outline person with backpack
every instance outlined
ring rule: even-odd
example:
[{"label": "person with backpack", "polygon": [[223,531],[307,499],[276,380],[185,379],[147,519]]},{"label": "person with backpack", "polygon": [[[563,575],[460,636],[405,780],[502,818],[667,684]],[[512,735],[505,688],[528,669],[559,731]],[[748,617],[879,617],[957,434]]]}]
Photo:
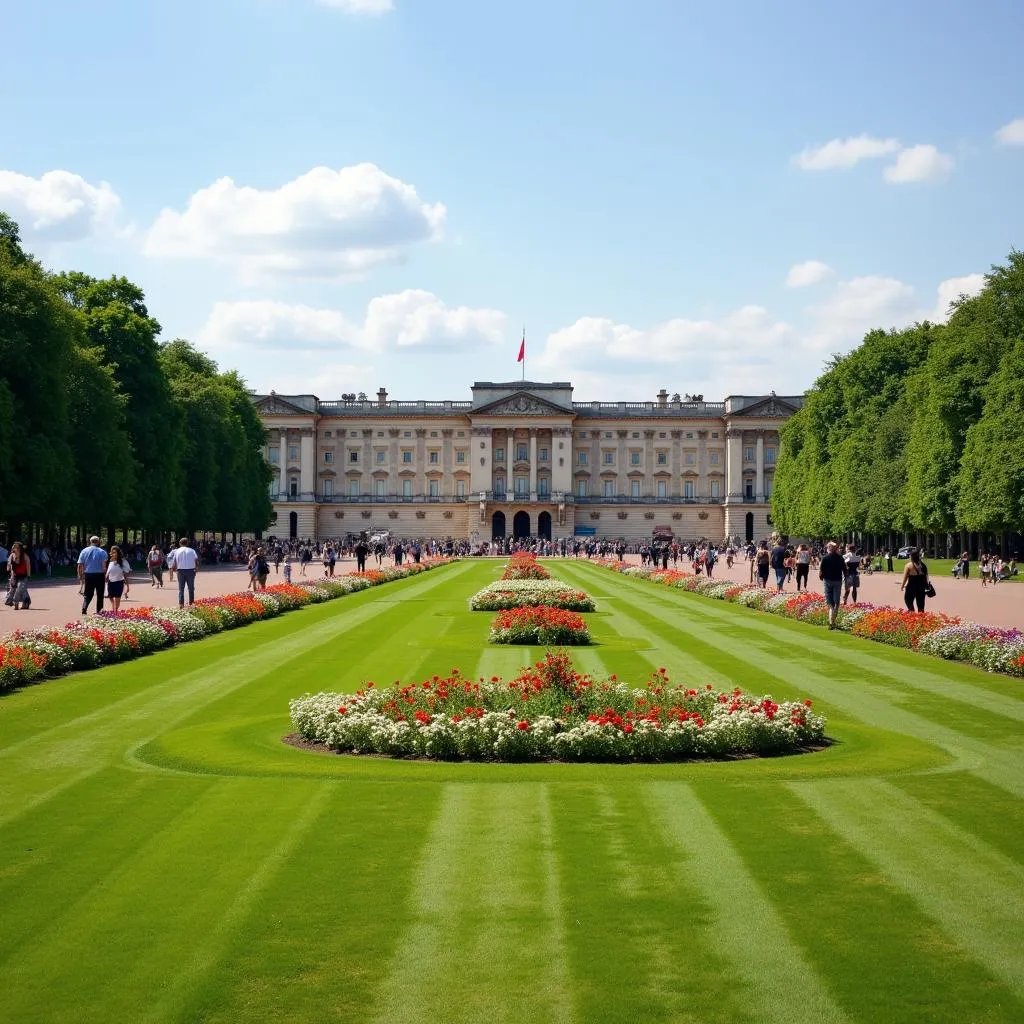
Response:
[{"label": "person with backpack", "polygon": [[263,547],[259,547],[256,551],[253,561],[253,579],[254,583],[253,590],[266,590],[266,583],[269,573],[269,564]]}]

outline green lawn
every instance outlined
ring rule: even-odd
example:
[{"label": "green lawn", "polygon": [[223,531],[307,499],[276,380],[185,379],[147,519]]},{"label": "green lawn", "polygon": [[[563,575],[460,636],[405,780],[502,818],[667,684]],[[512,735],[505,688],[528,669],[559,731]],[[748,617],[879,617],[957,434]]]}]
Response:
[{"label": "green lawn", "polygon": [[509,675],[542,651],[485,645],[491,614],[467,611],[468,596],[499,574],[499,563],[469,561],[127,664],[46,683],[0,698],[0,1021],[149,1022],[194,1021],[510,1022],[927,1022],[1024,1022],[1024,710],[1021,683],[570,563],[556,566],[556,576],[591,591],[600,607],[589,619],[597,646],[571,652],[581,669],[640,683],[659,665],[683,680],[814,699],[838,743],[826,751],[801,757],[685,765],[458,765],[347,758],[305,752],[283,744],[289,698],[310,691],[414,680],[458,666],[471,673]]}]

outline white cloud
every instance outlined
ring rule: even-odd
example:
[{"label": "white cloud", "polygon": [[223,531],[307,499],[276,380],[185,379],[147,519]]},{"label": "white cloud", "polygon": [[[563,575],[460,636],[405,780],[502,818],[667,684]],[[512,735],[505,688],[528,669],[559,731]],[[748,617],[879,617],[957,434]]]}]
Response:
[{"label": "white cloud", "polygon": [[896,138],[880,139],[863,134],[858,136],[845,138],[837,138],[817,147],[808,147],[794,157],[794,161],[802,170],[817,171],[852,167],[863,160],[883,157],[899,150],[901,145]]},{"label": "white cloud", "polygon": [[339,9],[345,13],[354,14],[365,14],[376,15],[390,12],[394,10],[393,0],[316,0],[320,5]]},{"label": "white cloud", "polygon": [[245,279],[254,279],[271,272],[310,277],[334,278],[359,273],[377,263],[399,259],[410,244],[440,238],[446,215],[445,205],[424,203],[412,186],[390,176],[370,162],[337,170],[319,166],[278,188],[266,190],[238,185],[227,176],[194,193],[183,212],[163,210],[146,238],[145,251],[150,256],[215,259],[235,265]]},{"label": "white cloud", "polygon": [[816,260],[809,260],[793,265],[786,276],[786,286],[792,288],[798,288],[811,286],[820,283],[832,275],[832,268],[823,262]]},{"label": "white cloud", "polygon": [[0,207],[18,222],[25,238],[56,242],[77,241],[105,230],[113,231],[120,211],[120,200],[109,184],[92,185],[80,176],[64,170],[53,170],[35,178],[0,169]]},{"label": "white cloud", "polygon": [[951,157],[940,152],[934,145],[922,144],[900,150],[895,163],[884,170],[885,179],[894,183],[905,183],[940,180],[948,175],[954,165]]},{"label": "white cloud", "polygon": [[875,328],[888,329],[895,326],[901,327],[923,317],[914,289],[895,278],[871,275],[866,275],[838,283],[835,292],[821,303],[811,308],[814,325],[804,341],[811,350],[830,351],[849,347],[860,341],[864,334]]},{"label": "white cloud", "polygon": [[1014,120],[1003,126],[995,133],[998,142],[1005,145],[1024,145],[1024,118],[1019,118]]},{"label": "white cloud", "polygon": [[937,302],[934,310],[928,318],[935,323],[944,323],[950,315],[950,305],[962,295],[972,297],[978,294],[985,286],[985,276],[979,272],[967,275],[948,279],[940,283],[937,290]]},{"label": "white cloud", "polygon": [[465,307],[450,308],[429,291],[410,290],[373,299],[369,304],[362,324],[353,323],[337,310],[259,300],[216,303],[198,336],[199,344],[213,354],[228,357],[271,352],[288,363],[299,357],[325,358],[331,353],[376,353],[415,349],[466,349],[503,343],[506,317],[500,311]]}]

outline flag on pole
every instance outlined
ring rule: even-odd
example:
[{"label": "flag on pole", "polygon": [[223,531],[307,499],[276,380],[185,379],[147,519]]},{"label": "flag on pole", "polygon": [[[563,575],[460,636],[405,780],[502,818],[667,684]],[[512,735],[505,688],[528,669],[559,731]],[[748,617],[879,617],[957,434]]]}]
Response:
[{"label": "flag on pole", "polygon": [[522,340],[517,359],[517,362],[525,362],[525,331],[524,331]]}]

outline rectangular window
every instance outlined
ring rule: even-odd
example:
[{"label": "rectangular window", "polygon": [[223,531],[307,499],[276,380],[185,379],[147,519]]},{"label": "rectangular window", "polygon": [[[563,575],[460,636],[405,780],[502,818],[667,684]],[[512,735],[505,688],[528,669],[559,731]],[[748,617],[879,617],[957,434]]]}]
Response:
[{"label": "rectangular window", "polygon": [[695,465],[695,455],[691,452],[687,452],[684,456],[684,461],[686,465]]},{"label": "rectangular window", "polygon": [[605,497],[615,497],[615,480],[603,480],[603,489]]},{"label": "rectangular window", "polygon": [[359,489],[360,485],[358,479],[351,479],[349,482],[349,495],[352,497],[358,497],[360,492]]},{"label": "rectangular window", "polygon": [[718,480],[710,480],[710,497],[715,498],[719,498],[719,491],[720,485]]},{"label": "rectangular window", "polygon": [[657,483],[657,497],[662,498],[667,497],[667,486],[666,481],[660,479]]},{"label": "rectangular window", "polygon": [[359,435],[359,431],[355,430],[351,430],[350,433],[350,437],[358,437]]},{"label": "rectangular window", "polygon": [[437,431],[431,431],[430,433],[430,437],[434,438],[438,437],[438,435]]},{"label": "rectangular window", "polygon": [[659,438],[661,439],[665,439],[667,435],[666,432],[663,431],[659,433]]},{"label": "rectangular window", "polygon": [[429,452],[428,459],[429,463],[435,465],[439,463],[440,459],[440,454],[437,450],[433,450]]},{"label": "rectangular window", "polygon": [[744,448],[744,453],[743,457],[745,462],[752,462],[754,458],[754,452],[753,448],[748,446]]},{"label": "rectangular window", "polygon": [[667,453],[663,452],[657,452],[657,463],[659,466],[663,466],[667,465],[668,460]]},{"label": "rectangular window", "polygon": [[606,465],[614,465],[614,452],[606,451],[602,453],[603,455],[603,463]]},{"label": "rectangular window", "polygon": [[499,447],[495,449],[494,457],[496,462],[505,462],[505,453],[504,448]]},{"label": "rectangular window", "polygon": [[764,460],[766,465],[774,465],[776,457],[776,449],[773,447],[769,447],[764,449]]},{"label": "rectangular window", "polygon": [[349,463],[357,463],[359,459],[359,454],[357,450],[349,450]]},{"label": "rectangular window", "polygon": [[588,453],[584,451],[580,451],[578,454],[578,464],[581,466],[586,466],[588,463]]},{"label": "rectangular window", "polygon": [[375,495],[378,497],[385,497],[385,487],[386,481],[383,479],[377,479],[375,482]]},{"label": "rectangular window", "polygon": [[380,450],[375,453],[376,455],[376,463],[382,465],[385,463],[385,458],[386,452]]},{"label": "rectangular window", "polygon": [[294,478],[291,478],[289,486],[289,493],[292,498],[297,498],[299,493],[298,489],[299,485],[298,480]]},{"label": "rectangular window", "polygon": [[332,433],[329,429],[323,433],[324,438],[329,439],[332,437]]},{"label": "rectangular window", "polygon": [[683,497],[686,499],[694,499],[694,481],[688,480],[684,481],[683,490]]},{"label": "rectangular window", "polygon": [[466,453],[463,449],[456,452],[456,464],[462,465],[466,463]]},{"label": "rectangular window", "polygon": [[463,431],[457,431],[457,435],[455,435],[459,438],[464,438],[465,436],[465,432]]},{"label": "rectangular window", "polygon": [[407,478],[402,480],[402,491],[403,497],[412,497],[413,492],[412,489],[412,480]]},{"label": "rectangular window", "polygon": [[770,498],[772,493],[773,479],[770,477],[766,477],[765,484],[765,497]]},{"label": "rectangular window", "polygon": [[588,481],[585,479],[581,479],[577,481],[576,490],[577,497],[586,497],[588,492]]},{"label": "rectangular window", "polygon": [[456,481],[456,496],[461,497],[465,497],[465,481],[461,478]]},{"label": "rectangular window", "polygon": [[411,464],[413,460],[413,452],[410,450],[402,450],[402,460],[403,464]]},{"label": "rectangular window", "polygon": [[752,481],[745,481],[744,493],[746,501],[752,501],[754,496],[754,486]]},{"label": "rectangular window", "polygon": [[499,498],[503,498],[506,492],[505,479],[504,477],[497,477],[495,481],[495,495]]},{"label": "rectangular window", "polygon": [[586,431],[581,431],[583,432],[580,432],[579,436],[582,440],[587,438],[587,433]]},{"label": "rectangular window", "polygon": [[632,434],[633,439],[634,438],[639,438],[640,435],[639,432],[634,431]]},{"label": "rectangular window", "polygon": [[711,435],[712,439],[719,439],[719,432],[712,432]]},{"label": "rectangular window", "polygon": [[640,497],[641,493],[641,481],[635,479],[631,481],[631,497]]},{"label": "rectangular window", "polygon": [[549,495],[549,481],[545,478],[540,478],[538,481],[538,495],[545,497]]},{"label": "rectangular window", "polygon": [[515,494],[518,496],[525,496],[528,492],[528,485],[529,481],[527,477],[521,476],[517,476],[515,479]]},{"label": "rectangular window", "polygon": [[324,458],[324,462],[327,464],[333,464],[334,460],[334,453],[329,451],[323,452]]},{"label": "rectangular window", "polygon": [[516,459],[519,461],[527,461],[529,457],[528,450],[528,446],[524,444],[518,444],[516,451]]},{"label": "rectangular window", "polygon": [[720,458],[719,453],[715,452],[710,454],[710,464],[716,466],[720,464]]},{"label": "rectangular window", "polygon": [[329,479],[325,479],[323,482],[323,493],[324,497],[329,497],[333,496],[333,481]]},{"label": "rectangular window", "polygon": [[539,451],[539,461],[543,462],[547,462],[549,459],[549,453],[547,448],[541,448]]},{"label": "rectangular window", "polygon": [[411,431],[407,430],[402,435],[406,438],[411,438],[412,434],[411,435]]},{"label": "rectangular window", "polygon": [[298,460],[299,456],[299,450],[298,446],[290,445],[288,448],[288,460]]},{"label": "rectangular window", "polygon": [[270,463],[277,466],[279,463],[280,451],[278,447],[271,447],[268,452],[268,458]]},{"label": "rectangular window", "polygon": [[435,479],[428,480],[428,493],[430,497],[439,497],[439,481]]},{"label": "rectangular window", "polygon": [[689,439],[691,439],[695,436],[692,432],[687,432],[685,436]]},{"label": "rectangular window", "polygon": [[605,439],[611,439],[613,435],[611,431],[606,431],[604,435]]},{"label": "rectangular window", "polygon": [[641,466],[641,452],[631,452],[630,459],[631,465],[636,466]]}]

